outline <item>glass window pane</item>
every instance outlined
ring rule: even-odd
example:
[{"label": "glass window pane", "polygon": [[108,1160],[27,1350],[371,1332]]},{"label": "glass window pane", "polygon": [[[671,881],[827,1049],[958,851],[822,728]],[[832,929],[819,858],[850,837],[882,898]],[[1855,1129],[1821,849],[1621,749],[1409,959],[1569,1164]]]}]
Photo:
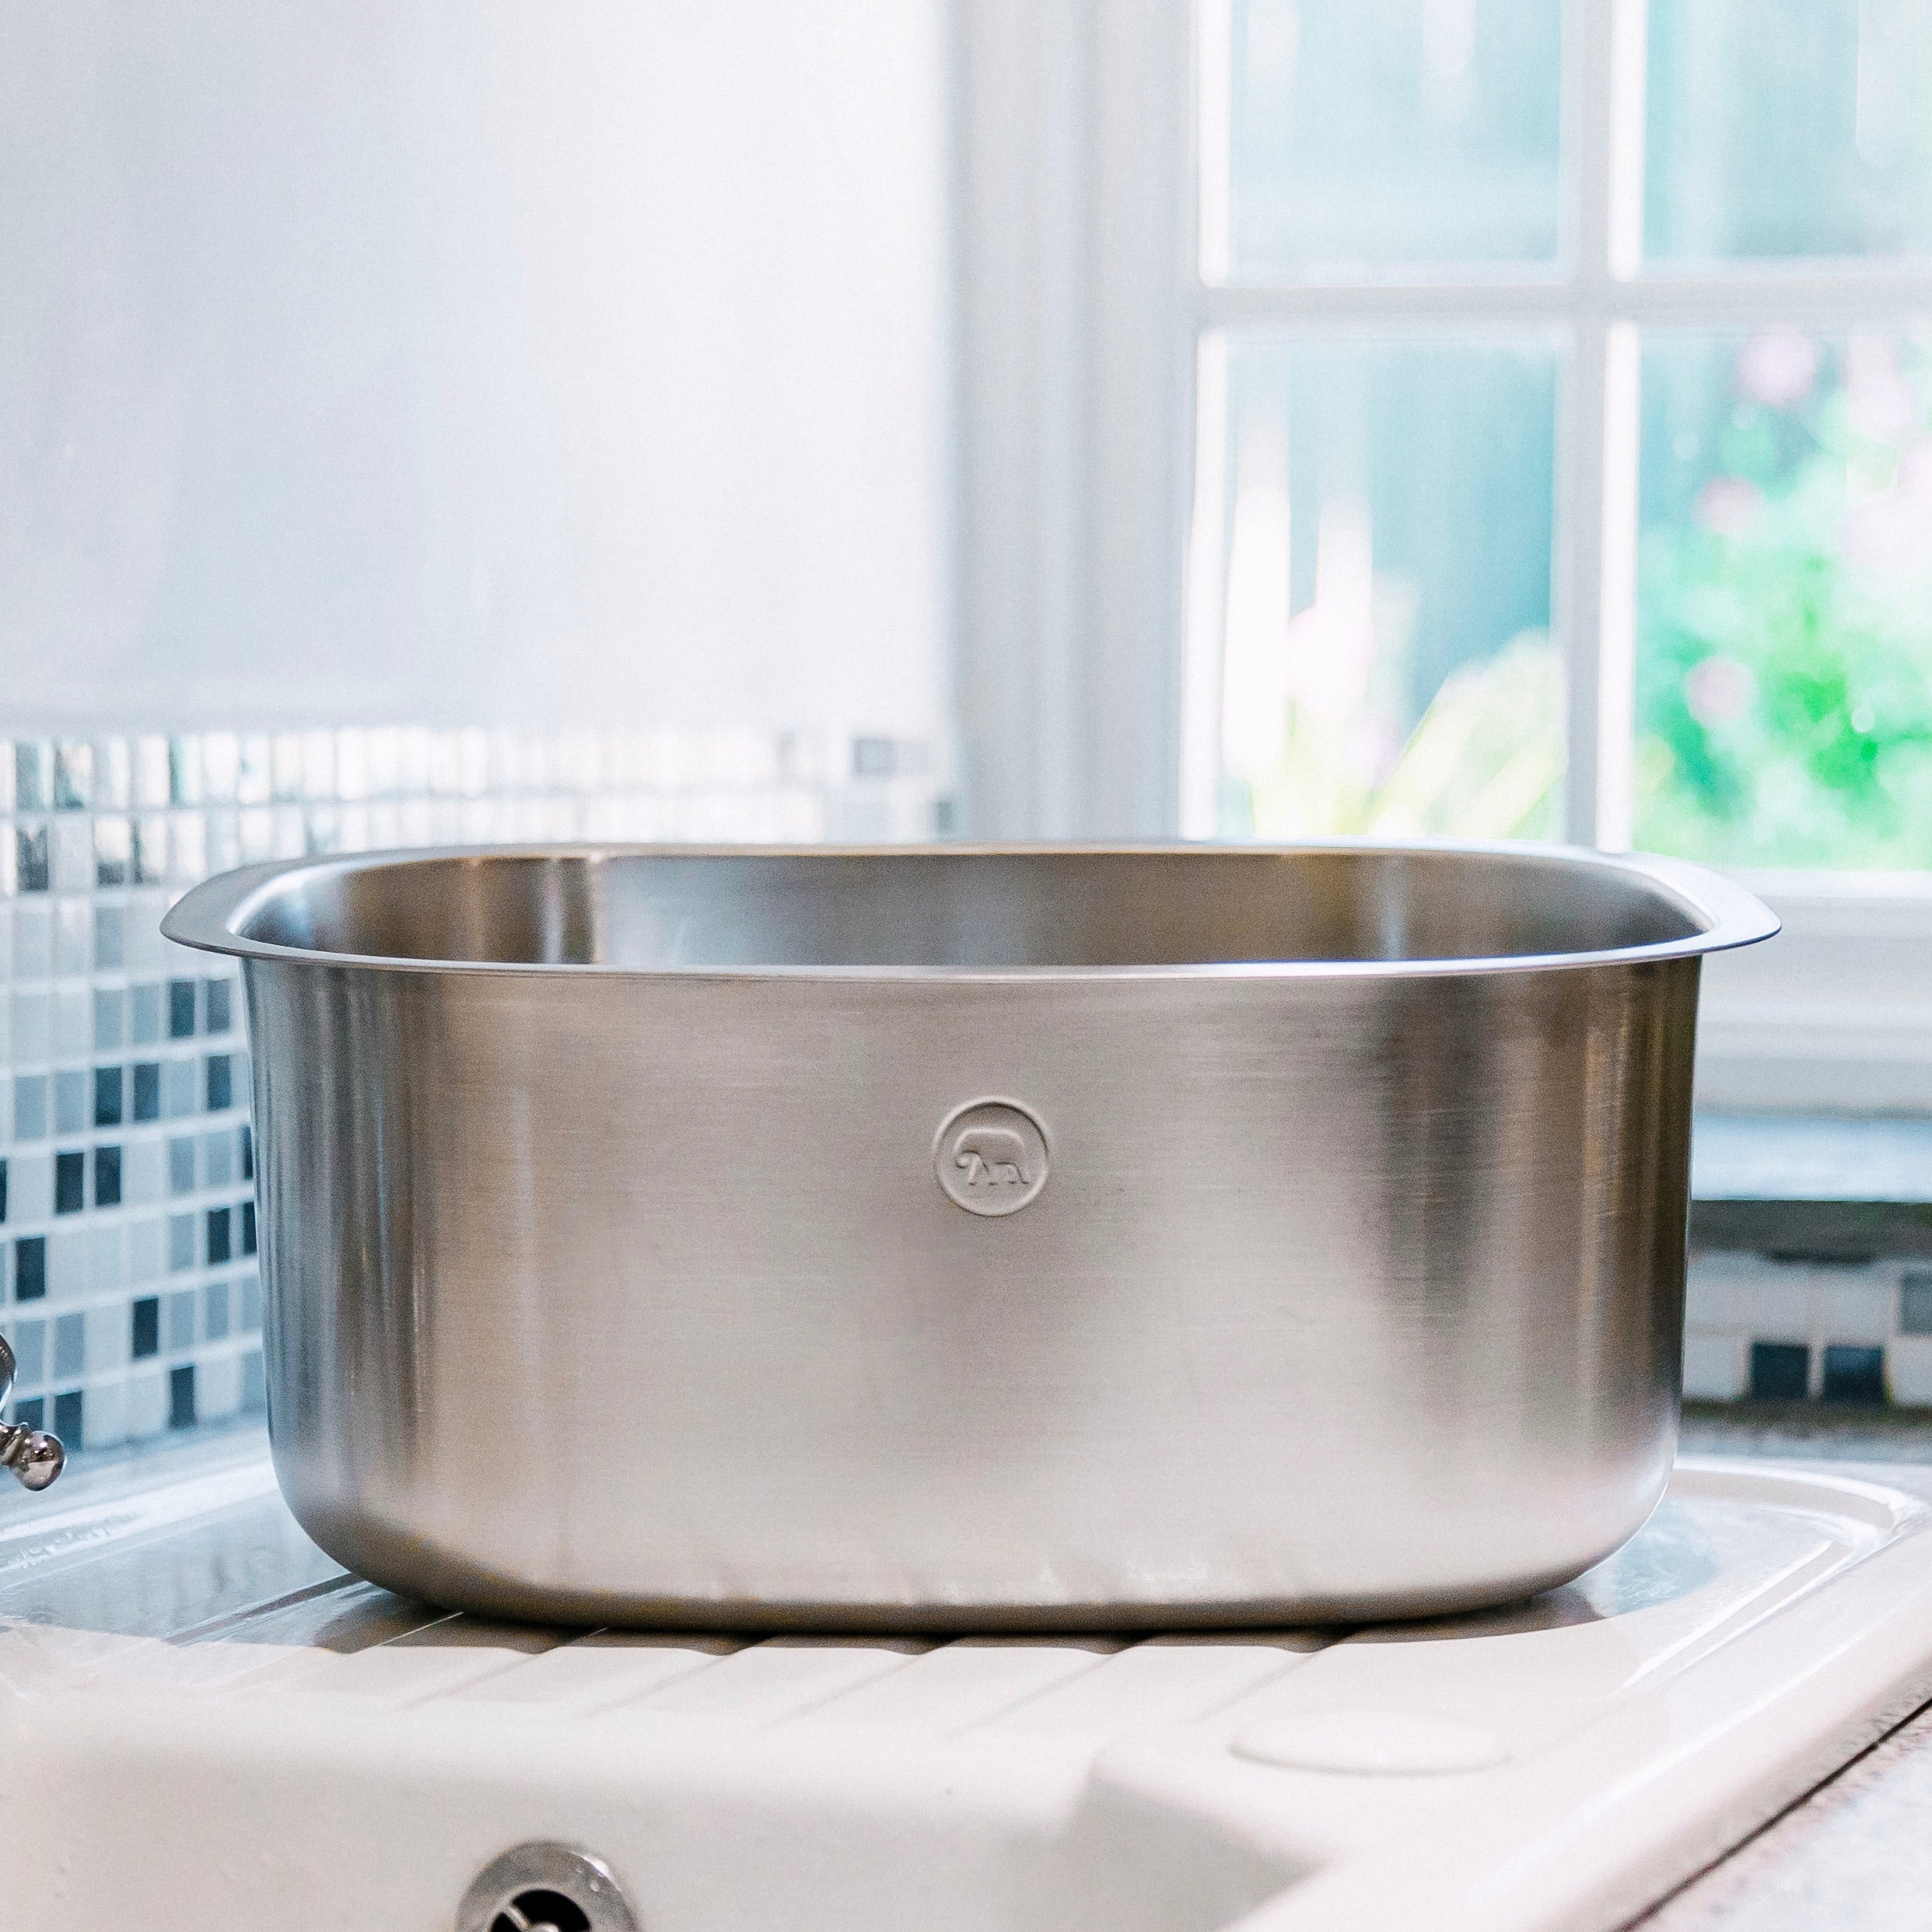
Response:
[{"label": "glass window pane", "polygon": [[1356,831],[1381,835],[1552,836],[1559,829],[1564,716],[1559,663],[1549,636],[1556,352],[1543,345],[1378,341],[1275,335],[1237,337],[1227,344],[1220,820],[1224,834],[1282,838]]},{"label": "glass window pane", "polygon": [[1932,246],[1932,0],[1650,0],[1645,211],[1646,250],[1662,259],[1914,254]]},{"label": "glass window pane", "polygon": [[1230,0],[1225,127],[1208,115],[1208,139],[1227,142],[1225,257],[1233,280],[1254,281],[1422,265],[1553,261],[1558,247],[1560,0]]},{"label": "glass window pane", "polygon": [[1932,865],[1932,330],[1858,334],[1828,341],[1780,327],[1745,339],[1661,334],[1644,345],[1637,677],[1636,842],[1654,849],[1751,866],[1913,868]]}]

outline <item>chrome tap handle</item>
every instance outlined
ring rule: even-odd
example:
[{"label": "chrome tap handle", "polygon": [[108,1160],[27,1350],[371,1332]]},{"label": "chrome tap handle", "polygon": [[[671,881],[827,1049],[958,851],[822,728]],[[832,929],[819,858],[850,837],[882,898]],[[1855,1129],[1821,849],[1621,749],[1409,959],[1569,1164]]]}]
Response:
[{"label": "chrome tap handle", "polygon": [[[65,1450],[55,1437],[19,1425],[0,1424],[0,1465],[9,1468],[23,1486],[33,1492],[46,1489],[60,1474],[65,1465]],[[3,1402],[10,1391],[16,1372],[16,1360],[4,1336],[0,1336],[0,1402]]]}]

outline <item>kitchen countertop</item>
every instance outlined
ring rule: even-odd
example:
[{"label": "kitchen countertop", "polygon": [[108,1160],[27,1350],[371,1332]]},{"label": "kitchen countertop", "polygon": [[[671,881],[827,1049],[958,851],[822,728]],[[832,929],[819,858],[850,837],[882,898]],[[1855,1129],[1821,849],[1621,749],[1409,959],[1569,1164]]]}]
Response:
[{"label": "kitchen countertop", "polygon": [[[1928,1707],[1874,1745],[1833,1777],[1636,1923],[1647,1932],[1923,1932],[1932,1912],[1932,1707]],[[1700,1404],[1686,1412],[1683,1446],[1699,1454],[1759,1454],[1878,1465],[1895,1461],[1932,1465],[1932,1417],[1883,1415],[1847,1423],[1811,1410],[1751,1412]]]}]

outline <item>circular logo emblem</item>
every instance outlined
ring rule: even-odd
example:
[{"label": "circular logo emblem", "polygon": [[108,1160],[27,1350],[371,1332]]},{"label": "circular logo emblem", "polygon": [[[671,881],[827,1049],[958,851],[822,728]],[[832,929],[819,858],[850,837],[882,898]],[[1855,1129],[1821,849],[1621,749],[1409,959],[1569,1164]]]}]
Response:
[{"label": "circular logo emblem", "polygon": [[1031,1113],[1013,1102],[988,1099],[970,1103],[954,1111],[942,1125],[935,1143],[935,1169],[940,1187],[955,1204],[970,1213],[983,1216],[1003,1216],[1019,1211],[1036,1199],[1047,1183],[1049,1153],[1044,1130]]}]

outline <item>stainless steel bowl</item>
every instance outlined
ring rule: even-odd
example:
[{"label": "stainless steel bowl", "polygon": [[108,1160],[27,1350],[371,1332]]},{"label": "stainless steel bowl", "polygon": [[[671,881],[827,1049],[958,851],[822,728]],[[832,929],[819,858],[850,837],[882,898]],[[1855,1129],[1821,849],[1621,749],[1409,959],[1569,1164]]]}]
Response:
[{"label": "stainless steel bowl", "polygon": [[1775,931],[1766,908],[1725,880],[1684,864],[1549,849],[1168,848],[841,850],[614,849],[439,852],[254,866],[198,887],[168,915],[169,937],[243,959],[254,1050],[271,1433],[289,1505],[327,1552],[382,1584],[449,1605],[549,1619],[751,1628],[1120,1626],[1382,1619],[1506,1601],[1570,1579],[1628,1538],[1660,1496],[1675,1448],[1699,957]]}]

